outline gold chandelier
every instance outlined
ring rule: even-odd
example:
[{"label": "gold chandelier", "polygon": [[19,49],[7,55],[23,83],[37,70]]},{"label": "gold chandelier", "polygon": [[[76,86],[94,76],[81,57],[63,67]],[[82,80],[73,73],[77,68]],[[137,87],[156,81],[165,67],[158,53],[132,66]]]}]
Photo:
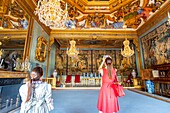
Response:
[{"label": "gold chandelier", "polygon": [[68,47],[66,52],[68,56],[73,58],[77,56],[79,53],[79,52],[76,48],[75,43],[76,45],[76,41],[72,40],[70,42],[70,49],[68,51]]},{"label": "gold chandelier", "polygon": [[[133,47],[132,50],[129,45],[130,44],[129,39],[128,41],[126,37],[124,42],[123,43],[124,47],[123,51],[121,48],[121,54],[125,57],[131,57],[134,53]],[[123,28],[124,29],[128,28],[127,27],[124,23]],[[126,33],[125,32],[125,34],[126,34]]]},{"label": "gold chandelier", "polygon": [[127,41],[127,37],[123,43],[124,45],[124,50],[121,49],[121,54],[125,57],[131,57],[134,53],[133,47],[131,50],[129,44],[130,43],[128,39]]},{"label": "gold chandelier", "polygon": [[37,7],[36,8],[34,13],[36,14],[34,15],[38,15],[40,21],[46,25],[47,26],[54,28],[64,28],[65,26],[65,24],[67,20],[67,13],[68,15],[67,8],[67,4],[66,2],[66,6],[65,10],[62,9],[60,5],[61,5],[60,2],[60,0],[39,0],[38,3]]}]

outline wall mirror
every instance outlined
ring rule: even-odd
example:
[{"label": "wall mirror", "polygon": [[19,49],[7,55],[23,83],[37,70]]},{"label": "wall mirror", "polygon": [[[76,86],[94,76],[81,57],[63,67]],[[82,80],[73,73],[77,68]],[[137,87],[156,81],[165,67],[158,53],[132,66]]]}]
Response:
[{"label": "wall mirror", "polygon": [[48,43],[46,39],[43,37],[42,36],[38,37],[37,41],[38,39],[36,50],[36,59],[41,62],[44,62],[46,59],[47,43]]}]

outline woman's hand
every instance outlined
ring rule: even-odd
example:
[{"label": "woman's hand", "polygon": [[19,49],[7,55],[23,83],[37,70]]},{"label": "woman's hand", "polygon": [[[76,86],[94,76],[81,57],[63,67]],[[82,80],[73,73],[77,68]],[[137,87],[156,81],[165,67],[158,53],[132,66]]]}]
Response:
[{"label": "woman's hand", "polygon": [[105,62],[106,56],[104,54],[103,58],[103,62]]}]

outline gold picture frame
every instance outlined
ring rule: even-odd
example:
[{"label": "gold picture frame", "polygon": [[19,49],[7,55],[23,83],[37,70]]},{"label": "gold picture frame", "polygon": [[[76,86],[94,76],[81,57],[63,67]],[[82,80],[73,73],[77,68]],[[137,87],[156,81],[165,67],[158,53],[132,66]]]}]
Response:
[{"label": "gold picture frame", "polygon": [[48,42],[47,41],[44,37],[40,36],[41,37],[38,37],[37,41],[38,39],[36,50],[36,59],[41,62],[44,62],[46,59],[47,46]]}]

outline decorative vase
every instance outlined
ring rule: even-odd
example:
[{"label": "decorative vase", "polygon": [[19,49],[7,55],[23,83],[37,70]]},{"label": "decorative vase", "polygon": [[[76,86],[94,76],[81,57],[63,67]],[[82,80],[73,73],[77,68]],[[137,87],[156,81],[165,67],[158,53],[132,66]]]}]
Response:
[{"label": "decorative vase", "polygon": [[54,78],[58,77],[57,76],[57,72],[58,71],[54,70],[53,75]]},{"label": "decorative vase", "polygon": [[90,73],[90,78],[94,77],[93,76],[93,73]]},{"label": "decorative vase", "polygon": [[133,68],[131,75],[132,73],[133,78],[136,78],[136,73],[134,69]]}]

